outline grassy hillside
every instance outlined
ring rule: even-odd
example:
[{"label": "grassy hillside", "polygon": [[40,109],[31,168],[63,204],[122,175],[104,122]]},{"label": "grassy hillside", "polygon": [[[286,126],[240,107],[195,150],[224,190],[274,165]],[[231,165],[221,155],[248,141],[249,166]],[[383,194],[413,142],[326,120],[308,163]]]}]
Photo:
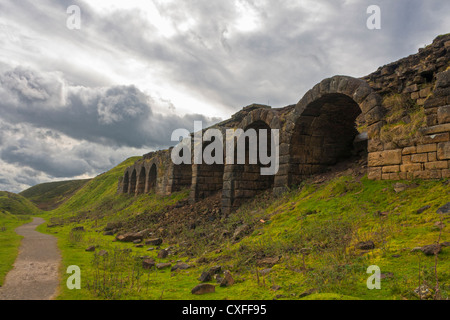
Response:
[{"label": "grassy hillside", "polygon": [[33,203],[24,197],[20,195],[4,191],[0,191],[0,213],[9,213],[13,215],[36,215],[41,213],[41,210],[36,207]]},{"label": "grassy hillside", "polygon": [[21,192],[20,194],[31,201],[39,208],[46,211],[51,210],[56,208],[69,198],[79,189],[91,179],[86,179],[84,180],[77,180],[54,182],[39,184]]},{"label": "grassy hillside", "polygon": [[2,286],[4,282],[5,277],[7,273],[11,268],[17,256],[21,238],[21,236],[17,235],[14,230],[19,226],[32,220],[29,217],[24,215],[16,216],[6,212],[0,212],[0,280],[0,286]]},{"label": "grassy hillside", "polygon": [[41,214],[43,212],[23,196],[7,192],[0,192],[0,286],[3,284],[5,276],[12,266],[17,256],[20,243],[21,237],[15,233],[15,229],[19,226],[32,220],[28,216]]},{"label": "grassy hillside", "polygon": [[[116,194],[118,178],[126,167],[135,162],[134,157],[88,183],[59,208],[46,214],[52,227],[41,226],[41,230],[57,236],[63,257],[62,274],[69,265],[79,265],[83,271],[83,288],[72,292],[62,285],[60,299],[322,299],[418,299],[413,290],[421,283],[434,290],[438,282],[442,298],[448,297],[450,290],[450,249],[444,246],[437,256],[427,256],[423,252],[413,248],[450,241],[449,215],[438,215],[435,210],[447,203],[450,195],[450,185],[446,180],[403,182],[403,190],[395,189],[396,181],[372,181],[360,176],[342,175],[322,183],[306,182],[275,199],[268,191],[227,217],[219,213],[220,196],[191,205],[186,202],[188,190],[166,197],[151,195],[130,196]],[[231,272],[235,281],[231,287],[216,287],[216,293],[199,296],[192,295],[190,290],[197,285],[202,272],[215,265]],[[152,234],[148,237],[161,237],[164,241],[161,247],[118,242],[111,236],[103,235],[103,229],[109,223],[121,224],[117,232],[149,230]],[[189,265],[190,269],[174,271],[142,268],[142,256],[173,265],[180,261]],[[379,266],[383,274],[381,290],[368,290],[366,283],[369,276],[366,269],[373,265]],[[102,256],[84,250],[90,246],[96,246],[96,251],[105,250],[109,254]],[[169,257],[157,258],[160,249],[169,249]],[[360,249],[360,243],[370,241],[375,247]],[[71,230],[77,226],[84,226],[85,231],[79,232]]]}]

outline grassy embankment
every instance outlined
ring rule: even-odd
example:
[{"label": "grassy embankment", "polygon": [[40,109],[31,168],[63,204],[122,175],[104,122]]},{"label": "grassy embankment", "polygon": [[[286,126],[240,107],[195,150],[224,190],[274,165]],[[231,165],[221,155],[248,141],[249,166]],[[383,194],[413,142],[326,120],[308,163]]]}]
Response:
[{"label": "grassy embankment", "polygon": [[77,191],[88,182],[91,180],[89,178],[84,180],[75,180],[55,182],[45,183],[34,186],[28,189],[23,191],[19,194],[23,196],[29,200],[36,205],[39,209],[47,211],[55,209],[65,201],[68,199]]},{"label": "grassy embankment", "polygon": [[[53,223],[62,225],[49,228],[42,226],[40,230],[56,235],[63,255],[62,275],[67,279],[65,271],[69,265],[78,265],[82,271],[82,289],[70,291],[62,281],[59,299],[274,299],[418,299],[412,291],[421,283],[434,288],[438,279],[442,297],[447,297],[450,290],[450,249],[445,247],[436,259],[412,248],[450,240],[449,226],[439,228],[439,222],[449,225],[449,215],[437,215],[436,210],[448,202],[450,187],[447,181],[427,181],[403,182],[409,186],[405,191],[395,192],[393,181],[372,181],[345,176],[320,184],[304,183],[276,199],[266,195],[259,197],[230,216],[222,217],[218,224],[232,232],[242,224],[250,225],[249,233],[240,241],[234,241],[231,236],[208,239],[208,235],[221,233],[216,224],[204,224],[192,230],[186,228],[174,239],[165,239],[161,249],[171,246],[174,254],[164,259],[157,258],[158,249],[147,252],[148,246],[136,248],[134,244],[114,242],[114,236],[103,236],[103,227],[109,222],[128,221],[144,216],[151,217],[166,207],[188,197],[188,190],[168,197],[145,195],[134,197],[116,194],[117,180],[125,168],[137,159],[129,159],[114,169],[92,180],[59,208],[44,215]],[[216,287],[216,293],[200,296],[191,295],[190,290],[199,283],[197,279],[204,270],[217,264],[231,271],[236,282],[229,288]],[[142,269],[140,256],[150,256],[158,262],[184,261],[193,268],[171,272],[171,270]],[[372,265],[380,266],[384,277],[381,290],[368,290],[366,286],[368,275],[365,270]],[[356,243],[369,240],[374,241],[375,249],[363,251],[355,248]],[[96,251],[105,250],[110,254],[103,257],[84,250],[91,245],[98,246]],[[196,245],[194,258],[186,249],[188,241]],[[263,258],[275,258],[275,265],[266,265]],[[86,232],[72,232],[72,228],[83,225]],[[416,211],[427,205],[431,206],[422,213]],[[154,225],[150,222],[144,226],[154,231]],[[273,266],[262,275],[260,271]]]},{"label": "grassy embankment", "polygon": [[0,192],[0,286],[3,285],[5,277],[8,272],[11,268],[17,256],[20,243],[21,237],[15,233],[15,229],[19,226],[23,224],[31,221],[30,215],[36,215],[42,212],[32,204],[32,203],[22,196],[7,192]]}]

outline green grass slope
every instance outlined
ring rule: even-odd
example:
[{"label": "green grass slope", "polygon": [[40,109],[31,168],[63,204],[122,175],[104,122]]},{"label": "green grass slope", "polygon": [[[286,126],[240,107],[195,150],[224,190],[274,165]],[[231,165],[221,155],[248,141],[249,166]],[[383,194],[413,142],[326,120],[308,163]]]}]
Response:
[{"label": "green grass slope", "polygon": [[15,229],[19,226],[32,220],[29,217],[24,215],[16,216],[6,212],[0,212],[0,286],[2,286],[6,275],[11,268],[17,256],[20,243],[22,237],[16,234]]},{"label": "green grass slope", "polygon": [[[44,215],[57,223],[52,227],[41,226],[40,230],[56,235],[63,256],[62,275],[69,265],[78,265],[83,271],[83,285],[81,290],[68,290],[62,281],[59,299],[235,299],[242,300],[265,299],[418,299],[413,291],[420,284],[426,285],[435,293],[435,288],[439,287],[441,297],[448,297],[450,290],[450,249],[444,246],[438,256],[428,256],[413,248],[450,241],[449,223],[450,215],[438,215],[435,210],[449,202],[450,186],[446,180],[404,182],[406,189],[396,193],[393,181],[370,181],[366,177],[340,176],[323,183],[306,182],[275,199],[269,193],[263,194],[230,215],[210,216],[207,209],[196,213],[198,219],[194,228],[186,219],[190,208],[183,201],[182,215],[170,218],[177,213],[175,203],[188,197],[188,190],[166,197],[148,195],[132,196],[116,194],[118,176],[137,159],[129,159],[114,169],[92,180],[60,207]],[[109,223],[119,221],[136,231],[146,229],[165,240],[162,247],[148,252],[149,246],[137,247],[131,243],[115,242],[112,236],[103,235],[103,228]],[[198,284],[200,274],[216,264],[232,273],[235,283],[229,287],[216,287],[216,292],[202,296],[191,295],[190,290]],[[159,262],[175,264],[179,261],[189,264],[191,268],[179,271],[143,269],[141,257],[150,257]],[[367,268],[373,265],[379,266],[383,275],[380,290],[368,290],[367,285]],[[358,249],[358,243],[371,240],[376,247],[366,250]],[[109,255],[101,256],[84,250],[89,246],[96,246],[96,251],[106,250]],[[171,254],[164,258],[157,258],[158,250],[170,247]],[[243,225],[247,226],[242,236],[237,240],[233,234]],[[85,232],[74,232],[73,227],[84,225]],[[167,220],[166,226],[160,220]],[[426,207],[423,212],[417,210]]]},{"label": "green grass slope", "polygon": [[52,210],[56,208],[69,198],[79,189],[91,179],[86,179],[84,180],[77,180],[54,182],[40,184],[32,187],[23,191],[19,194],[30,200],[32,202],[39,208],[47,211]]},{"label": "green grass slope", "polygon": [[13,215],[36,215],[41,213],[41,210],[36,207],[33,203],[24,197],[20,195],[4,191],[0,191],[0,213],[9,213]]},{"label": "green grass slope", "polygon": [[18,226],[31,221],[30,216],[43,213],[35,205],[23,196],[12,193],[0,191],[0,196],[0,286],[3,284],[5,276],[12,266],[17,256],[20,243],[22,237],[16,234],[15,230]]}]

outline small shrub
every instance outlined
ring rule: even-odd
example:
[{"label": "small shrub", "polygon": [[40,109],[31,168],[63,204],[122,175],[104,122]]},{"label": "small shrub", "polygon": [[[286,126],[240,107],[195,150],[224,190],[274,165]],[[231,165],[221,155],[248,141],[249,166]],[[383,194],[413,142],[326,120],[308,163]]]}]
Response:
[{"label": "small shrub", "polygon": [[73,244],[77,244],[82,242],[84,238],[84,231],[74,230],[73,230],[69,233],[68,238],[69,242]]},{"label": "small shrub", "polygon": [[386,116],[386,125],[381,128],[380,136],[381,142],[392,142],[397,144],[402,140],[420,141],[422,136],[420,129],[426,126],[426,116],[423,108],[415,104],[413,100],[407,98],[403,95],[395,94],[384,99],[383,105],[388,109],[388,113]]}]

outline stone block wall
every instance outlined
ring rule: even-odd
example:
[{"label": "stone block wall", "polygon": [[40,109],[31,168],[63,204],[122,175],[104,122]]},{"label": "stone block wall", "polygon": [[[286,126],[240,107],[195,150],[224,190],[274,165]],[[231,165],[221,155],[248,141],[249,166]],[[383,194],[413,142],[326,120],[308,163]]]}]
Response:
[{"label": "stone block wall", "polygon": [[[375,72],[360,79],[344,76],[336,76],[323,80],[306,93],[297,104],[277,109],[262,105],[250,105],[214,127],[223,131],[230,128],[255,128],[278,129],[280,133],[279,158],[279,172],[273,177],[260,176],[261,165],[188,165],[174,166],[170,157],[171,149],[149,153],[125,171],[118,184],[118,193],[132,193],[150,192],[149,171],[154,164],[157,168],[156,192],[165,195],[190,187],[190,200],[194,202],[222,190],[222,212],[230,212],[263,190],[271,189],[276,194],[318,172],[322,172],[342,159],[351,155],[354,139],[358,133],[356,126],[367,140],[368,178],[378,180],[421,179],[438,179],[450,177],[450,34],[437,37],[433,43],[415,54],[382,67]],[[411,129],[415,135],[390,140],[389,135],[383,137],[383,132],[389,129],[391,114],[396,110],[389,101],[394,97],[400,101],[400,111],[412,109],[420,116],[416,125],[407,111],[401,121],[415,124]]]}]

